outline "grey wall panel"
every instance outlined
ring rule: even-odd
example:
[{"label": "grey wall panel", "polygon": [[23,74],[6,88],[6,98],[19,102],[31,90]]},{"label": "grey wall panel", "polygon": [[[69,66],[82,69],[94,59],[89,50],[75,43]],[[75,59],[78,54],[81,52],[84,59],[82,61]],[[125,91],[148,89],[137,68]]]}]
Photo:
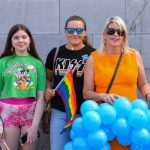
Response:
[{"label": "grey wall panel", "polygon": [[127,24],[129,28],[129,33],[134,33],[136,34],[144,32],[149,32],[150,34],[150,29],[149,27],[150,23],[149,14],[150,8],[150,4],[149,0],[126,0],[126,18]]},{"label": "grey wall panel", "polygon": [[59,0],[28,0],[24,1],[18,0],[1,0],[0,3],[0,11],[3,13],[0,13],[0,33],[2,34],[6,34],[10,28],[12,26],[17,23],[22,23],[28,26],[34,34],[59,34]]},{"label": "grey wall panel", "polygon": [[124,19],[125,17],[125,0],[119,1],[121,0],[91,0],[62,0],[64,1],[60,1],[60,23],[62,26],[60,29],[61,33],[63,32],[63,28],[65,24],[66,19],[70,16],[73,15],[79,15],[83,17],[87,23],[88,34],[100,34],[106,20],[108,18],[115,15],[118,15]]},{"label": "grey wall panel", "polygon": [[42,58],[43,62],[45,62],[46,58],[46,57],[49,52],[53,47],[57,47],[58,44],[60,40],[60,37],[57,35],[35,35],[33,36],[35,40],[36,47],[41,58]]},{"label": "grey wall panel", "polygon": [[5,35],[1,35],[0,33],[0,53],[4,50],[5,44],[5,43],[7,36]]},{"label": "grey wall panel", "polygon": [[150,69],[150,35],[141,35],[141,52],[144,64],[145,68]]},{"label": "grey wall panel", "polygon": [[100,43],[101,35],[93,35],[93,47],[97,49],[101,48],[100,47]]},{"label": "grey wall panel", "polygon": [[140,35],[136,35],[132,34],[133,35],[129,35],[129,47],[130,47],[137,50],[137,51],[141,52],[141,36]]},{"label": "grey wall panel", "polygon": [[147,0],[147,3],[143,12],[142,17],[142,30],[141,28],[142,32],[143,33],[148,34],[146,33],[150,34],[150,1]]}]

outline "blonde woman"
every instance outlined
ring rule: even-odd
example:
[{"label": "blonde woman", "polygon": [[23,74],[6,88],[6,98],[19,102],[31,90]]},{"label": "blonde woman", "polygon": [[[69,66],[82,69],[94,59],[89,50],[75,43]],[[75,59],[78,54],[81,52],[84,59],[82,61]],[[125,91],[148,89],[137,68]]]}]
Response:
[{"label": "blonde woman", "polygon": [[[100,50],[93,52],[86,62],[86,66],[84,72],[84,84],[83,93],[84,99],[92,99],[98,103],[105,102],[111,104],[115,101],[115,99],[121,96],[125,96],[131,101],[137,99],[137,86],[143,97],[150,101],[150,88],[147,82],[144,69],[143,62],[141,56],[138,51],[137,51],[128,47],[128,33],[127,28],[123,20],[120,17],[116,16],[107,20],[101,37],[101,45]],[[121,53],[122,53],[122,59],[120,63],[119,68],[114,81],[110,90],[108,94],[106,91],[113,75],[115,68]],[[118,143],[116,139],[110,142],[111,148],[113,150],[130,150],[130,146],[123,146]]]}]

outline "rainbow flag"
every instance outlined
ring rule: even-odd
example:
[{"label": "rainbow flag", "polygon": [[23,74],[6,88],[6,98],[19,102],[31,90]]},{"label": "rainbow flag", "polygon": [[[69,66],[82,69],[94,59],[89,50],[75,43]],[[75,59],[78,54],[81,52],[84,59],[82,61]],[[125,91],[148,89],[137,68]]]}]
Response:
[{"label": "rainbow flag", "polygon": [[71,125],[74,120],[76,116],[77,105],[76,102],[76,96],[74,88],[74,84],[72,74],[72,70],[69,70],[60,82],[55,89],[61,97],[65,106],[66,114],[66,120],[67,122],[63,130],[62,130],[60,134],[61,134],[66,131],[69,126]]}]

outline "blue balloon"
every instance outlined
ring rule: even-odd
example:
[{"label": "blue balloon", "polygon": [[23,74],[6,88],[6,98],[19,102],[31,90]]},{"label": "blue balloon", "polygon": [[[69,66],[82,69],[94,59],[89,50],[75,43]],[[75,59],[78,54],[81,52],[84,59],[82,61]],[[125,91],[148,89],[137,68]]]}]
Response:
[{"label": "blue balloon", "polygon": [[140,99],[135,99],[137,100],[132,101],[132,109],[137,109],[138,108],[144,110],[146,112],[148,110],[148,106],[146,102],[144,100]]},{"label": "blue balloon", "polygon": [[104,146],[99,149],[100,150],[111,150],[110,144],[108,143],[107,142]]},{"label": "blue balloon", "polygon": [[71,142],[67,142],[64,146],[64,149],[62,150],[73,150],[72,141],[69,141]]},{"label": "blue balloon", "polygon": [[112,123],[111,128],[113,133],[117,136],[127,136],[129,133],[131,129],[131,128],[126,119],[125,118],[121,118],[119,117]]},{"label": "blue balloon", "polygon": [[99,105],[93,100],[87,100],[83,103],[82,104],[80,108],[81,113],[83,116],[86,112],[91,111],[95,111],[99,109]]},{"label": "blue balloon", "polygon": [[110,144],[108,143],[106,143],[103,147],[99,148],[91,148],[91,150],[111,150]]},{"label": "blue balloon", "polygon": [[97,129],[99,130],[91,131],[89,132],[87,137],[88,143],[89,143],[91,147],[96,148],[100,148],[106,144],[107,142],[107,136],[105,132],[101,129]]},{"label": "blue balloon", "polygon": [[74,150],[91,150],[91,149],[86,137],[84,136],[79,136],[75,138],[72,143],[73,149]]},{"label": "blue balloon", "polygon": [[115,121],[116,117],[117,113],[116,115],[116,110],[110,105],[108,103],[104,103],[100,105],[98,110],[97,111],[101,118],[101,123],[106,125],[110,124]]},{"label": "blue balloon", "polygon": [[118,142],[119,143],[124,146],[128,146],[131,145],[132,141],[130,135],[130,134],[126,136],[117,136],[116,138]]},{"label": "blue balloon", "polygon": [[146,112],[141,109],[133,109],[130,113],[128,117],[128,121],[131,127],[132,126],[134,128],[141,128],[145,126],[147,121],[147,114],[145,113]]},{"label": "blue balloon", "polygon": [[94,111],[89,111],[85,113],[82,118],[82,124],[84,128],[90,131],[95,130],[96,130],[100,127],[101,123],[101,119],[98,113]]},{"label": "blue balloon", "polygon": [[117,113],[117,116],[120,117],[127,117],[131,110],[132,110],[132,106],[130,102],[127,98],[123,97],[119,97],[121,98],[117,98],[114,103],[113,106],[115,109]]},{"label": "blue balloon", "polygon": [[[74,132],[75,135],[79,136],[82,135],[80,136],[84,135],[87,135],[88,134],[88,130],[85,129],[82,124],[82,117],[79,117],[75,119],[72,124],[72,128]],[[73,137],[72,136],[72,138],[73,138]]]},{"label": "blue balloon", "polygon": [[105,132],[107,136],[107,141],[110,141],[114,139],[115,138],[115,134],[113,133],[111,129],[111,125],[104,125],[102,124],[100,128],[105,131]]},{"label": "blue balloon", "polygon": [[145,127],[150,133],[150,110],[147,110],[146,115],[147,113],[147,121],[145,125]]},{"label": "blue balloon", "polygon": [[72,128],[70,131],[70,138],[73,140],[78,136],[74,131]]},{"label": "blue balloon", "polygon": [[134,144],[131,144],[131,150],[150,150],[150,147],[146,146],[138,146]]},{"label": "blue balloon", "polygon": [[150,141],[150,134],[147,129],[143,128],[139,128],[141,129],[133,129],[131,133],[131,139],[134,144],[138,146],[146,146]]}]

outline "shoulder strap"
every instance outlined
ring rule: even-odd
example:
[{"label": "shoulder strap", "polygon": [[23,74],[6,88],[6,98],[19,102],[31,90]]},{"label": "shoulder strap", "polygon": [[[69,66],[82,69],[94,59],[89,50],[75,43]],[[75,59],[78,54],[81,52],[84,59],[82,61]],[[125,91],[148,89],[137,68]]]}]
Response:
[{"label": "shoulder strap", "polygon": [[56,48],[56,49],[53,61],[53,70],[54,68],[54,64],[59,50],[59,48]]},{"label": "shoulder strap", "polygon": [[[54,67],[55,61],[57,57],[59,49],[60,48],[56,48],[56,49],[53,61],[53,73],[54,71]],[[53,88],[54,80],[53,82],[54,77],[54,73],[52,76],[52,86]]]},{"label": "shoulder strap", "polygon": [[107,90],[106,93],[109,93],[110,90],[115,78],[120,64],[123,54],[123,52],[121,52],[121,53],[118,60],[115,70],[109,85]]}]

